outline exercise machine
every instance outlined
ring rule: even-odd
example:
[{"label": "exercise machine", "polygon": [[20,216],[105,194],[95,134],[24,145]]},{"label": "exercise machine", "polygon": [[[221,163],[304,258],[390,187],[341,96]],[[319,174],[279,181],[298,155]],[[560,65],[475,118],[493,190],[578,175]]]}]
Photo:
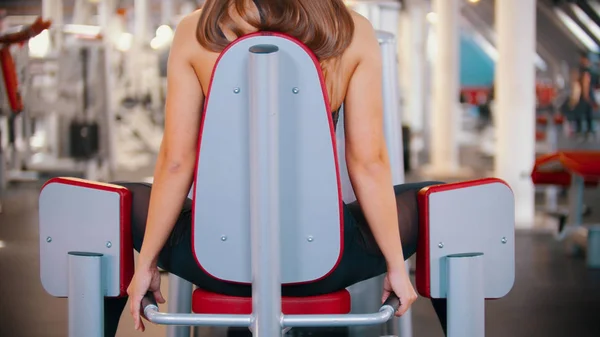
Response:
[{"label": "exercise machine", "polygon": [[600,226],[593,224],[585,224],[583,218],[586,211],[584,205],[584,193],[587,188],[597,188],[600,181],[600,152],[594,151],[581,150],[579,151],[560,151],[537,158],[531,174],[532,182],[537,186],[552,186],[568,189],[568,210],[564,212],[553,212],[549,213],[559,219],[559,226],[556,236],[556,240],[563,241],[582,231],[587,238],[587,242],[581,246],[587,248],[587,263],[590,268],[600,268]]},{"label": "exercise machine", "polygon": [[21,82],[24,80],[25,66],[22,61],[24,54],[27,58],[26,48],[19,47],[41,33],[44,30],[50,27],[51,23],[38,17],[32,24],[23,26],[16,29],[10,29],[0,33],[0,71],[2,78],[0,86],[0,193],[7,189],[9,182],[23,179],[27,180],[31,179],[31,174],[23,172],[29,147],[27,136],[30,126],[26,123],[27,113],[25,106]]},{"label": "exercise machine", "polygon": [[[276,33],[260,33],[241,38],[224,51],[216,64],[200,131],[198,160],[194,187],[193,247],[198,264],[216,279],[252,285],[253,296],[245,298],[220,295],[197,289],[192,296],[192,313],[161,313],[151,297],[144,299],[144,316],[153,323],[174,326],[220,326],[249,328],[256,336],[278,336],[288,328],[381,325],[392,318],[399,301],[392,297],[376,312],[364,314],[350,314],[351,298],[348,291],[303,298],[282,297],[281,285],[313,282],[324,277],[336,267],[343,249],[343,224],[340,167],[330,108],[319,64],[307,48],[293,39]],[[484,337],[484,299],[503,297],[511,290],[514,280],[514,198],[510,188],[500,179],[485,179],[476,181],[435,186],[420,192],[421,223],[417,273],[418,290],[423,296],[448,299],[450,337]],[[78,179],[57,178],[49,181],[41,191],[39,201],[41,280],[46,292],[57,297],[67,297],[69,302],[69,336],[103,336],[103,297],[123,296],[133,274],[133,251],[130,232],[131,194],[123,187]]]}]

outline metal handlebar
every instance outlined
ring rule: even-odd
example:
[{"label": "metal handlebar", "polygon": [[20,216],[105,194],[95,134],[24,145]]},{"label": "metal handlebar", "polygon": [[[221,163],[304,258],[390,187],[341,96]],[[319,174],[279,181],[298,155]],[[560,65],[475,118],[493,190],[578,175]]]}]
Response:
[{"label": "metal handlebar", "polygon": [[[364,326],[377,325],[385,323],[391,319],[400,306],[400,300],[393,292],[384,303],[378,312],[369,314],[323,315],[282,315],[281,324],[283,328],[314,327],[331,327]],[[155,297],[149,292],[142,300],[141,305],[143,317],[152,323],[160,325],[199,326],[232,327],[250,327],[255,319],[252,315],[223,315],[189,314],[180,314],[160,313]]]}]

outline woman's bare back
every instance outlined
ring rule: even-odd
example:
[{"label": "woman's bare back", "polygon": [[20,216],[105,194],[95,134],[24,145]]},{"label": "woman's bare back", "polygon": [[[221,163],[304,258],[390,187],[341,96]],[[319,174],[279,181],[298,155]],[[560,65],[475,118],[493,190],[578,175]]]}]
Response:
[{"label": "woman's bare back", "polygon": [[[332,111],[337,110],[341,106],[344,101],[350,80],[355,69],[360,59],[360,40],[369,34],[370,24],[365,18],[356,13],[352,12],[352,16],[355,23],[355,29],[354,40],[338,61],[327,62],[323,65],[323,69],[328,89]],[[209,87],[213,69],[220,54],[205,49],[196,41],[196,31],[201,12],[199,10],[184,18],[177,29],[179,35],[187,37],[178,41],[182,42],[186,40],[185,44],[181,43],[173,48],[178,52],[186,54],[200,84],[205,97]],[[246,34],[255,33],[256,29],[246,23],[238,17],[234,17],[236,21]],[[224,30],[224,34],[228,37],[230,41],[235,40],[235,35],[232,35],[231,31]]]}]

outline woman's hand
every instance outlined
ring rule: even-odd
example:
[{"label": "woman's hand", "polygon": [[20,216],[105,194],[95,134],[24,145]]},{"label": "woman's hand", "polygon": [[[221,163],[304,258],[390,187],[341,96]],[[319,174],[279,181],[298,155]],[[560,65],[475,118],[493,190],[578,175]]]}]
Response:
[{"label": "woman's hand", "polygon": [[135,330],[145,331],[145,327],[142,321],[140,312],[141,302],[143,298],[148,292],[152,293],[158,303],[166,303],[160,291],[160,284],[161,282],[159,270],[156,266],[147,267],[145,266],[140,266],[136,271],[128,289],[127,292],[130,298],[130,312],[134,319]]},{"label": "woman's hand", "polygon": [[389,270],[384,282],[382,303],[391,295],[392,291],[399,297],[401,305],[395,315],[399,317],[405,314],[416,300],[418,295],[414,289],[407,271],[403,263],[399,268]]}]

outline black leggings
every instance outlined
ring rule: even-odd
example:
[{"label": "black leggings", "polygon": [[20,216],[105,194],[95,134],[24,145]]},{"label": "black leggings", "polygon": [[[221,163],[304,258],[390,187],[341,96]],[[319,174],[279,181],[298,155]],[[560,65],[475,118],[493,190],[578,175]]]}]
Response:
[{"label": "black leggings", "polygon": [[[340,263],[334,272],[324,279],[311,284],[284,286],[282,290],[282,296],[311,296],[336,292],[357,283],[386,273],[386,262],[366,222],[359,205],[355,202],[344,206],[344,252]],[[159,255],[158,266],[163,269],[184,279],[208,291],[233,296],[251,296],[251,286],[227,283],[215,279],[206,274],[197,264],[191,245],[192,239],[191,221],[192,217],[192,201],[188,199],[184,204],[181,214],[167,243]],[[419,214],[417,196],[419,191],[425,187],[441,183],[435,182],[420,183],[395,186],[396,202],[398,212],[403,251],[406,260],[416,252],[419,232]],[[132,194],[132,230],[134,249],[140,252],[145,231],[152,185],[141,183],[115,183],[129,189]],[[105,336],[115,336],[121,314],[127,302],[127,298],[105,299]],[[446,300],[432,300],[434,308],[445,332],[446,330]]]}]

